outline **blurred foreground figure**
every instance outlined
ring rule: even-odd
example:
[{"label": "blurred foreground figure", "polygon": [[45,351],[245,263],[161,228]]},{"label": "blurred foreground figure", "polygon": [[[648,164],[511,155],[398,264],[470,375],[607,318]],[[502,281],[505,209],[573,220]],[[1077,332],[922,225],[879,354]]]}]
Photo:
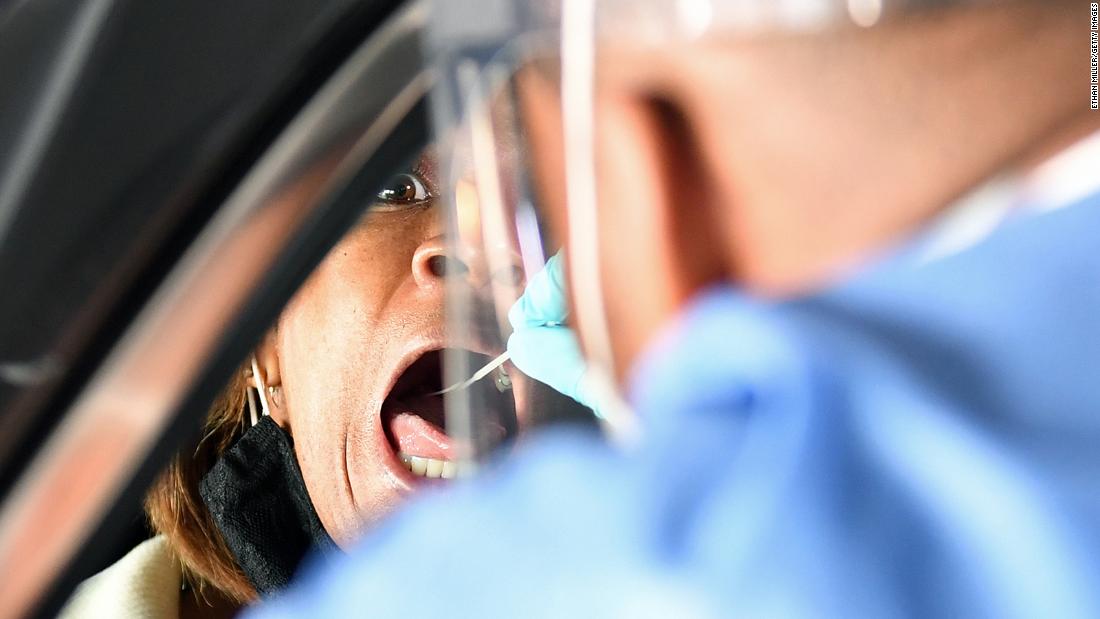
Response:
[{"label": "blurred foreground figure", "polygon": [[[1095,478],[1100,468],[1100,250],[1100,118],[1087,109],[1086,7],[1076,2],[565,2],[558,16],[536,2],[439,3],[431,46],[441,68],[437,138],[456,168],[452,223],[488,222],[492,208],[516,211],[509,221],[525,261],[523,203],[536,205],[543,257],[562,251],[511,310],[510,356],[519,369],[589,404],[627,441],[623,448],[567,431],[536,437],[497,470],[413,503],[343,558],[314,568],[298,587],[251,617],[317,616],[490,617],[811,617],[895,616],[1100,617],[1100,499]],[[610,384],[630,403],[629,414],[608,393]],[[475,202],[481,216],[462,215]]]}]

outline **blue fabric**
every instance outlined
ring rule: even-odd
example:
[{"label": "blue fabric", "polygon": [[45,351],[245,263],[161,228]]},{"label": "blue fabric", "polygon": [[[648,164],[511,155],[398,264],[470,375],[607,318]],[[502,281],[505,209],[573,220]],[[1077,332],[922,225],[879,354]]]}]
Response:
[{"label": "blue fabric", "polygon": [[532,441],[513,460],[491,475],[414,501],[346,557],[312,569],[300,586],[250,617],[330,616],[473,617],[928,617],[1099,617],[1100,608],[1100,195],[1083,203],[1009,223],[971,250],[922,266],[901,253],[840,287],[799,302],[766,305],[725,287],[706,292],[662,337],[634,374],[631,396],[646,425],[646,442],[630,454],[617,453],[581,435],[553,434]]}]

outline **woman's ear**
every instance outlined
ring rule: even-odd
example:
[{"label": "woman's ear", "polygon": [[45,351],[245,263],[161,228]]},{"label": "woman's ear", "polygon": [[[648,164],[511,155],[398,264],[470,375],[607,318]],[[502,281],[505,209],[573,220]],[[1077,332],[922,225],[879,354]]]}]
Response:
[{"label": "woman's ear", "polygon": [[254,352],[260,380],[256,384],[258,389],[260,384],[266,388],[262,396],[267,400],[269,414],[276,423],[289,432],[290,426],[285,394],[282,383],[277,333],[278,329],[274,328],[267,332]]}]

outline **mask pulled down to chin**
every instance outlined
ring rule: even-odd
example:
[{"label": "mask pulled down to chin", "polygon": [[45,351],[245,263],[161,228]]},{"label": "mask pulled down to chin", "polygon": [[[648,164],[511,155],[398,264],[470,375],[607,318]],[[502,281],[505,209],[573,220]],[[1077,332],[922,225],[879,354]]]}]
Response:
[{"label": "mask pulled down to chin", "polygon": [[239,566],[261,596],[272,595],[289,585],[301,561],[315,548],[325,554],[338,553],[338,548],[323,527],[309,497],[294,451],[290,436],[269,417],[264,417],[223,454],[200,483],[200,494],[216,525]]}]

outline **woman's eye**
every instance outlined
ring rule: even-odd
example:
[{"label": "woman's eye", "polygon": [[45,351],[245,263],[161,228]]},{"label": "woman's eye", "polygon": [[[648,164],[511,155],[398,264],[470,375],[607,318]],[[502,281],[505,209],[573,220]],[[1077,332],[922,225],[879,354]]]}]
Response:
[{"label": "woman's eye", "polygon": [[423,180],[415,174],[409,173],[402,173],[393,177],[377,195],[378,199],[384,203],[395,205],[407,205],[419,203],[433,197]]}]

